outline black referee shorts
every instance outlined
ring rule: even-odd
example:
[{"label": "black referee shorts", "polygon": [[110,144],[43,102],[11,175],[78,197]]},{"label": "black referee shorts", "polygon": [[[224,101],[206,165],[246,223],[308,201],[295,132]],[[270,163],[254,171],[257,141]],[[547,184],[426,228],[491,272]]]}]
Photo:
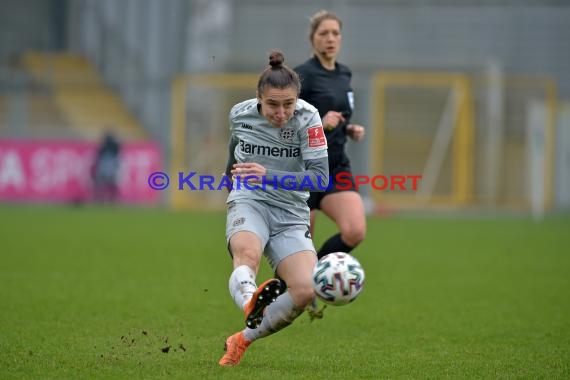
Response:
[{"label": "black referee shorts", "polygon": [[[344,153],[333,161],[329,161],[329,171],[331,178],[331,183],[329,183],[329,189],[323,192],[310,192],[310,196],[307,202],[308,205],[311,210],[316,209],[320,209],[321,200],[327,195],[344,191],[355,191],[356,185],[354,178],[352,174],[349,159]],[[339,177],[337,175],[342,172],[342,183],[338,182]],[[351,181],[351,185],[347,184]]]}]

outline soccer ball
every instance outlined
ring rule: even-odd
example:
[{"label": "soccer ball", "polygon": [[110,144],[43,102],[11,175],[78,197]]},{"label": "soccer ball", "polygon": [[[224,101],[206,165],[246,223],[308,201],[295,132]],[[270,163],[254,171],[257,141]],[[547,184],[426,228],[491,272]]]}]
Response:
[{"label": "soccer ball", "polygon": [[319,260],[315,266],[312,276],[313,287],[317,296],[327,304],[338,306],[347,304],[355,300],[363,289],[365,274],[363,268],[356,258],[346,253],[340,252],[328,254]]}]

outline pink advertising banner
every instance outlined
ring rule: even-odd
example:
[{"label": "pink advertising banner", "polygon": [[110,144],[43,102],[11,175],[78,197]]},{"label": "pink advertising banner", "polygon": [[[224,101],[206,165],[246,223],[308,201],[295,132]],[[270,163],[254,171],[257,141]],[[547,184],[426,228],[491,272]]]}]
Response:
[{"label": "pink advertising banner", "polygon": [[[91,200],[93,196],[93,186],[91,174],[98,143],[62,140],[0,140],[0,201],[82,202]],[[161,193],[152,189],[148,184],[149,174],[162,169],[162,159],[158,144],[153,142],[123,143],[121,147],[119,178],[119,201],[126,203],[157,203]]]}]

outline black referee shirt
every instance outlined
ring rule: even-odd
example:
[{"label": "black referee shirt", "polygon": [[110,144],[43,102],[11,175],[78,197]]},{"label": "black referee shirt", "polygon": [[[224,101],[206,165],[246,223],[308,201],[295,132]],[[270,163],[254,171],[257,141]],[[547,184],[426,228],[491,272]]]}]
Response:
[{"label": "black referee shirt", "polygon": [[336,128],[325,132],[327,139],[329,154],[329,159],[333,156],[341,155],[344,151],[344,146],[347,140],[346,131],[346,126],[349,124],[352,113],[353,101],[353,94],[350,82],[352,74],[348,67],[336,62],[334,70],[328,70],[323,67],[317,57],[314,56],[294,69],[299,74],[301,81],[301,89],[300,98],[310,103],[318,109],[321,119],[329,111],[341,112],[345,118],[345,122],[340,123]]}]

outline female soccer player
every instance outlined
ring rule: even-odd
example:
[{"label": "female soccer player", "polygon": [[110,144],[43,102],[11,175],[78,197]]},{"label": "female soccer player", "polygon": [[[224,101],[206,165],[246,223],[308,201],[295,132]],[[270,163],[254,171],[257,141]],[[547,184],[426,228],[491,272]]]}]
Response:
[{"label": "female soccer player", "polygon": [[329,168],[332,179],[329,190],[322,192],[312,192],[308,201],[311,212],[311,233],[314,232],[316,210],[320,209],[335,222],[340,231],[325,242],[317,253],[319,259],[332,252],[350,252],[365,238],[366,226],[365,212],[362,199],[356,190],[354,182],[348,187],[344,180],[353,176],[343,176],[343,182],[340,187],[335,180],[336,175],[342,172],[351,173],[350,163],[344,149],[347,141],[347,136],[356,141],[360,141],[364,137],[365,131],[363,126],[349,123],[355,103],[351,86],[352,73],[348,67],[338,62],[337,57],[340,51],[342,38],[341,33],[342,23],[339,17],[329,11],[319,11],[311,17],[309,38],[313,49],[313,57],[294,69],[300,76],[302,87],[300,98],[317,107],[322,118],[328,145]]},{"label": "female soccer player", "polygon": [[[318,110],[298,97],[301,86],[298,75],[285,65],[282,53],[274,51],[270,56],[268,68],[264,70],[258,81],[256,98],[239,103],[232,108],[229,115],[230,127],[229,157],[225,174],[233,179],[232,189],[228,197],[226,235],[234,269],[229,280],[230,293],[236,303],[244,311],[247,328],[227,338],[225,345],[226,354],[218,361],[221,366],[237,366],[249,344],[256,340],[272,334],[291,324],[315,298],[311,278],[312,270],[316,262],[316,254],[309,231],[308,191],[328,187],[327,144]],[[266,280],[258,289],[255,281],[262,253],[266,257],[279,279]]]}]

